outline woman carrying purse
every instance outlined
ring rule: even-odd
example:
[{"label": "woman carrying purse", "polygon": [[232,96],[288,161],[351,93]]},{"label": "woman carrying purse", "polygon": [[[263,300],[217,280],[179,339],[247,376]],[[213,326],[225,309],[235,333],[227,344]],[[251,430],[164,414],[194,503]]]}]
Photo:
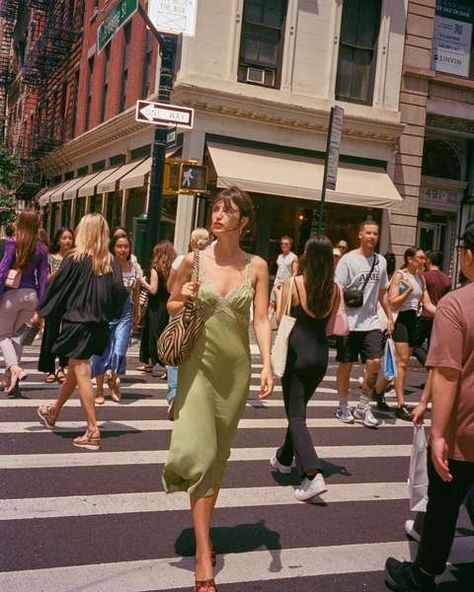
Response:
[{"label": "woman carrying purse", "polygon": [[26,377],[26,373],[20,365],[23,347],[12,338],[23,324],[30,321],[36,324],[40,321],[34,312],[43,299],[46,292],[48,272],[48,254],[45,245],[38,239],[39,217],[34,210],[25,210],[18,216],[14,238],[5,241],[4,250],[4,255],[0,264],[0,348],[4,357],[6,370],[4,388],[11,396],[19,394],[18,383]]},{"label": "woman carrying purse", "polygon": [[338,311],[342,293],[334,280],[333,247],[328,237],[311,237],[306,244],[304,253],[301,259],[301,274],[284,282],[277,310],[277,324],[281,321],[284,309],[288,308],[296,321],[289,338],[286,365],[281,381],[288,423],[285,441],[270,461],[271,468],[283,474],[291,473],[293,460],[296,456],[296,465],[301,477],[301,483],[295,490],[295,498],[300,501],[307,501],[328,490],[322,474],[321,463],[315,451],[311,436],[306,424],[306,406],[326,373],[328,364],[329,350],[327,335],[327,326],[333,314]]}]

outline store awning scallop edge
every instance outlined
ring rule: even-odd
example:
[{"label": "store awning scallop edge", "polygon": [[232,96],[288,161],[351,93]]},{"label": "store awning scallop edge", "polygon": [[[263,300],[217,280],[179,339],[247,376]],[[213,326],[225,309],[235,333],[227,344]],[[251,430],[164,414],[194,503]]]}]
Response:
[{"label": "store awning scallop edge", "polygon": [[[258,150],[253,148],[232,146],[208,142],[208,150],[217,175],[217,187],[226,188],[236,185],[242,189],[249,192],[290,197],[309,200],[320,200],[324,171],[324,161],[285,153]],[[336,190],[327,190],[326,197],[327,202],[389,209],[402,200],[401,196],[384,168],[359,164],[339,162]]]}]

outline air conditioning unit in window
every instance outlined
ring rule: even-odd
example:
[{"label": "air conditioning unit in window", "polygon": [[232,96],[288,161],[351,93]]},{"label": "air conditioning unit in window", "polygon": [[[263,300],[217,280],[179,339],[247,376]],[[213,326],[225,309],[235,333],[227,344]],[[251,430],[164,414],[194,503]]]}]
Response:
[{"label": "air conditioning unit in window", "polygon": [[251,66],[247,66],[245,74],[245,81],[251,83],[255,84],[259,84],[265,86],[273,87],[275,84],[275,71]]}]

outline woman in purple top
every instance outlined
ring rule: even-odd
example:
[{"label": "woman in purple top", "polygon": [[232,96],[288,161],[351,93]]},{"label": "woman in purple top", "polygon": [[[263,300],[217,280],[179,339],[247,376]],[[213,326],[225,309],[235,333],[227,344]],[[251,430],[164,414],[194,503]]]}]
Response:
[{"label": "woman in purple top", "polygon": [[[17,218],[15,234],[13,238],[6,241],[4,247],[4,254],[0,264],[0,348],[4,357],[6,370],[5,390],[11,395],[18,394],[18,381],[25,378],[26,374],[20,365],[22,346],[15,342],[12,338],[24,322],[33,321],[38,322],[35,312],[38,306],[42,301],[46,292],[48,272],[48,256],[46,246],[38,240],[39,218],[35,211],[28,210],[21,213]],[[16,272],[15,287],[4,286],[10,271]]]}]

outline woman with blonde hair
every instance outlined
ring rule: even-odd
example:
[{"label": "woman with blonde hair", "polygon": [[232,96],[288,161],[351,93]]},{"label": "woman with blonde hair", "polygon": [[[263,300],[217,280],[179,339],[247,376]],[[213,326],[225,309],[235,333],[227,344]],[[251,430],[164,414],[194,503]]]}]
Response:
[{"label": "woman with blonde hair", "polygon": [[20,365],[22,346],[11,338],[23,324],[30,320],[39,303],[43,300],[47,288],[48,266],[48,255],[46,246],[38,239],[39,217],[35,210],[26,210],[18,215],[14,237],[5,241],[4,248],[4,254],[0,264],[0,346],[5,360],[6,372],[5,389],[11,396],[19,394],[18,381],[23,380],[27,375]]},{"label": "woman with blonde hair", "polygon": [[94,213],[83,216],[76,230],[75,246],[64,259],[59,272],[50,285],[45,301],[38,312],[40,316],[48,318],[52,314],[60,316],[62,320],[60,333],[53,347],[53,353],[67,357],[69,361],[69,370],[56,402],[38,408],[38,414],[45,427],[53,429],[62,408],[77,387],[87,424],[87,429],[85,434],[74,439],[73,444],[78,447],[91,450],[99,450],[101,443],[101,436],[96,419],[93,389],[91,379],[90,357],[95,354],[100,355],[106,349],[109,333],[109,321],[119,317],[127,295],[122,283],[121,271],[109,250],[109,226],[101,214]]},{"label": "woman with blonde hair", "polygon": [[138,369],[147,372],[153,372],[153,375],[163,379],[167,377],[166,370],[161,364],[157,352],[157,342],[161,334],[168,323],[169,317],[166,306],[169,296],[167,288],[167,283],[171,270],[172,264],[176,257],[176,253],[171,242],[166,240],[160,242],[154,247],[150,270],[150,278],[149,283],[145,277],[141,277],[141,284],[145,287],[149,294],[148,306],[144,317],[140,345],[139,360],[144,364]]},{"label": "woman with blonde hair", "polygon": [[273,375],[270,358],[271,329],[267,314],[268,300],[268,270],[266,262],[258,257],[247,254],[240,248],[240,239],[251,223],[254,215],[253,205],[248,194],[235,187],[219,192],[212,207],[211,220],[212,232],[216,239],[215,247],[200,252],[199,283],[190,281],[194,257],[192,253],[187,255],[180,266],[168,305],[169,314],[175,315],[187,300],[198,302],[198,310],[204,321],[204,326],[187,359],[180,365],[174,412],[174,421],[169,454],[163,473],[164,488],[168,492],[186,491],[190,496],[192,518],[196,542],[195,592],[217,592],[213,571],[216,559],[210,536],[211,519],[226,469],[232,443],[248,397],[251,368],[249,337],[250,311],[253,307],[253,325],[263,364],[260,381],[260,399],[270,395],[273,388]]}]

